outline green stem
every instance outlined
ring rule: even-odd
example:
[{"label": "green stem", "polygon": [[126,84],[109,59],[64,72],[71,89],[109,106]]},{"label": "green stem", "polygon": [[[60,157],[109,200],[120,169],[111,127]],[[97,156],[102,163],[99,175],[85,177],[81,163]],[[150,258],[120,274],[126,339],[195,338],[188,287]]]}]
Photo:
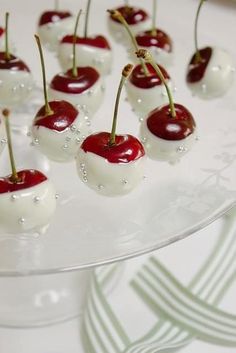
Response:
[{"label": "green stem", "polygon": [[[111,10],[108,10],[108,12],[122,23],[129,35],[135,50],[135,52],[139,50],[137,42],[127,22],[123,16],[122,16],[120,12]],[[143,71],[146,77],[147,75],[148,77],[149,73],[148,70],[145,64],[145,63],[141,57],[140,59],[140,63],[142,67]]]},{"label": "green stem", "polygon": [[159,67],[155,62],[153,59],[152,55],[148,51],[144,49],[141,49],[137,52],[136,53],[139,58],[140,56],[144,58],[146,62],[150,63],[156,72],[158,76],[162,82],[165,86],[167,93],[169,101],[170,111],[171,111],[171,115],[174,119],[176,117],[176,113],[173,98],[170,89]]},{"label": "green stem", "polygon": [[9,117],[10,113],[8,109],[4,109],[2,112],[3,115],[5,119],[5,124],[7,137],[7,141],[9,154],[10,161],[12,173],[11,177],[11,181],[14,183],[16,183],[20,181],[19,176],[18,178],[17,170],[16,170],[14,157],[12,145],[11,134],[10,128]]},{"label": "green stem", "polygon": [[5,16],[5,55],[4,55],[6,60],[10,60],[11,58],[11,56],[9,50],[8,34],[8,27],[9,13],[7,12]]},{"label": "green stem", "polygon": [[82,12],[82,10],[80,10],[77,16],[76,21],[76,22],[74,30],[73,41],[73,60],[72,73],[73,77],[78,77],[77,61],[76,52],[76,46],[77,32],[79,20]]},{"label": "green stem", "polygon": [[59,0],[55,0],[54,3],[54,5],[55,11],[59,11]]},{"label": "green stem", "polygon": [[85,19],[84,33],[84,37],[87,38],[88,34],[88,23],[90,10],[91,0],[87,0],[86,16]]},{"label": "green stem", "polygon": [[157,0],[153,0],[153,4],[152,19],[152,28],[151,32],[154,37],[157,33],[156,27],[156,23],[157,7]]},{"label": "green stem", "polygon": [[198,62],[202,59],[200,53],[198,45],[198,32],[197,34],[198,28],[198,23],[200,12],[201,9],[203,4],[206,0],[200,0],[199,6],[198,7],[196,16],[195,20],[194,29],[194,34],[195,50],[196,54],[195,55],[196,62]]},{"label": "green stem", "polygon": [[41,65],[42,69],[43,83],[44,96],[45,104],[45,112],[47,116],[50,115],[52,115],[54,113],[52,109],[50,107],[48,100],[47,88],[46,77],[46,72],[45,67],[43,54],[42,47],[39,36],[37,35],[35,35],[35,38],[38,46],[40,57]]},{"label": "green stem", "polygon": [[111,134],[110,135],[109,146],[115,145],[116,129],[117,123],[118,111],[121,93],[125,82],[128,77],[130,74],[133,68],[133,65],[129,64],[127,65],[126,65],[122,72],[122,77],[121,77],[117,93],[115,104],[113,119]]}]

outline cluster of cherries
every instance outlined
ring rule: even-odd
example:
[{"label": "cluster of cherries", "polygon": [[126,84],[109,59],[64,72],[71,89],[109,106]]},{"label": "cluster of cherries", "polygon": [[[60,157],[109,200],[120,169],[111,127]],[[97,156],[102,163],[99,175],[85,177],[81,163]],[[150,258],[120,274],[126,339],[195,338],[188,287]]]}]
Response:
[{"label": "cluster of cherries", "polygon": [[[108,25],[111,34],[129,47],[133,46],[132,55],[138,62],[134,67],[130,63],[124,67],[118,89],[111,132],[101,132],[90,134],[90,120],[99,108],[104,94],[104,76],[110,73],[112,62],[111,46],[103,35],[88,36],[88,16],[92,0],[88,0],[87,5],[84,35],[78,37],[77,32],[81,10],[75,20],[70,12],[57,10],[44,12],[40,18],[36,38],[41,61],[45,104],[39,109],[32,123],[31,132],[34,144],[51,160],[58,162],[68,162],[76,159],[78,174],[82,181],[100,194],[110,196],[127,194],[143,180],[146,156],[155,160],[162,160],[174,163],[190,150],[196,139],[196,125],[192,114],[183,105],[174,103],[172,95],[173,83],[165,67],[172,63],[173,47],[170,37],[155,25],[156,0],[153,0],[153,17],[151,26],[149,16],[144,10],[126,5],[114,10],[109,10]],[[36,170],[25,170],[17,172],[12,150],[9,122],[9,109],[3,109],[2,114],[3,118],[0,122],[0,140],[4,140],[6,133],[12,171],[11,175],[0,179],[0,231],[7,233],[41,232],[46,229],[56,208],[55,190],[52,184],[44,174]],[[199,50],[197,43],[197,26],[199,14],[204,0],[200,0],[195,23],[195,38],[196,50],[188,66],[187,73],[187,85],[198,96],[205,99],[217,97],[226,92],[232,82],[233,63],[230,55],[221,49],[208,47]],[[5,29],[0,28],[0,91],[1,103],[6,107],[11,107],[26,100],[33,88],[33,79],[27,64],[9,52],[8,37],[8,13]],[[128,99],[133,109],[141,120],[140,133],[141,142],[133,135],[117,135],[116,130],[119,102],[125,81]],[[45,68],[41,43],[51,50],[57,51],[59,60],[63,71],[53,78],[47,91]],[[0,154],[5,146],[3,142],[0,146]]]}]

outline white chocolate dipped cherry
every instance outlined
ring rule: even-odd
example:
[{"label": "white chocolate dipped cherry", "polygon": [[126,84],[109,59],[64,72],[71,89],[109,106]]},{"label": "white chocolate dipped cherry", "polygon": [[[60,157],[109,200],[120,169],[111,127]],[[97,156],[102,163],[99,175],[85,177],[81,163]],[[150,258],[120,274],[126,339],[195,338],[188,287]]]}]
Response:
[{"label": "white chocolate dipped cherry", "polygon": [[233,60],[230,54],[224,50],[220,48],[208,46],[199,50],[198,45],[198,35],[197,37],[198,20],[201,8],[203,4],[206,0],[200,0],[195,22],[195,45],[196,51],[193,55],[188,65],[186,76],[187,84],[193,95],[195,95],[203,99],[212,99],[224,95],[230,87],[234,79],[235,65]]},{"label": "white chocolate dipped cherry", "polygon": [[152,27],[145,31],[139,32],[135,37],[137,43],[139,47],[148,50],[152,55],[155,60],[159,65],[163,65],[166,67],[171,65],[173,61],[173,45],[172,40],[168,34],[159,28],[156,27],[157,0],[153,0],[153,8],[152,23]]},{"label": "white chocolate dipped cherry", "polygon": [[26,170],[16,171],[11,142],[9,124],[8,119],[9,115],[9,111],[5,109],[3,112],[5,119],[8,138],[8,143],[12,172],[12,174],[8,176],[0,178],[0,234],[15,234],[38,233],[44,233],[46,230],[55,212],[56,204],[55,190],[53,185],[43,173],[37,170],[30,169]]},{"label": "white chocolate dipped cherry", "polygon": [[[111,72],[112,60],[112,52],[111,47],[107,39],[102,35],[88,35],[88,22],[91,0],[87,0],[87,6],[85,23],[83,36],[76,36],[76,42],[75,44],[77,48],[76,51],[77,59],[79,62],[81,67],[85,66],[89,66],[93,67],[102,75],[106,75]],[[58,52],[58,58],[61,66],[63,70],[69,70],[72,66],[73,56],[72,49],[74,41],[74,35],[67,35],[63,37],[59,45]]]},{"label": "white chocolate dipped cherry", "polygon": [[60,10],[58,7],[58,1],[55,1],[55,9],[46,11],[42,13],[39,19],[38,24],[38,34],[43,44],[51,51],[57,51],[59,42],[65,35],[70,33],[73,31],[74,23],[74,18],[70,11],[64,10]]},{"label": "white chocolate dipped cherry", "polygon": [[77,31],[79,18],[81,14],[81,10],[77,17],[76,23],[74,31],[73,54],[73,60],[72,67],[64,73],[60,73],[54,76],[49,86],[49,98],[52,100],[58,99],[61,100],[65,100],[71,103],[80,107],[87,115],[92,116],[100,107],[102,103],[104,95],[104,82],[102,77],[96,69],[90,66],[80,67],[82,66],[77,66],[77,56],[76,52],[77,48],[76,43],[76,33]]},{"label": "white chocolate dipped cherry", "polygon": [[15,56],[9,52],[8,37],[8,23],[9,13],[6,13],[5,40],[5,50],[0,52],[0,105],[5,106],[14,106],[18,104],[21,104],[27,100],[33,88],[34,84],[32,75],[28,66],[19,58]]},{"label": "white chocolate dipped cherry", "polygon": [[[142,58],[138,58],[139,60],[139,64],[135,66],[126,83],[127,98],[133,109],[142,120],[151,110],[168,102],[168,98],[165,87],[162,81],[159,77],[156,72],[153,68],[151,64],[144,62]],[[133,51],[137,52],[139,49],[138,45],[129,25],[123,16],[118,11],[108,10],[111,14],[111,15],[122,23],[128,34],[133,45]],[[162,67],[160,67],[163,75],[164,76],[169,87],[173,86],[169,75],[166,70]]]},{"label": "white chocolate dipped cherry", "polygon": [[79,177],[86,185],[102,195],[111,196],[125,195],[131,191],[143,180],[145,163],[145,155],[144,148],[140,141],[135,137],[129,134],[121,135],[116,135],[116,129],[118,106],[121,92],[124,82],[132,69],[132,65],[127,65],[123,70],[117,96],[111,133],[107,132],[101,132],[90,135],[84,141],[80,147],[77,156],[77,168]]},{"label": "white chocolate dipped cherry", "polygon": [[[125,19],[128,24],[131,28],[134,35],[142,31],[148,30],[150,26],[150,20],[149,16],[146,11],[140,8],[136,7],[130,6],[126,4],[115,9],[111,10],[112,11],[118,11]],[[110,16],[108,18],[108,28],[111,35],[117,40],[125,44],[129,44],[129,40],[123,26],[118,19],[112,16],[112,12],[110,12]]]},{"label": "white chocolate dipped cherry", "polygon": [[82,110],[80,111],[70,103],[64,100],[48,101],[46,85],[46,78],[42,47],[41,48],[39,37],[35,35],[37,42],[41,59],[43,78],[43,84],[45,104],[37,113],[33,121],[31,131],[34,145],[45,155],[51,160],[58,162],[69,162],[74,159],[79,146],[84,138],[88,135],[90,131],[89,127],[90,123]]},{"label": "white chocolate dipped cherry", "polygon": [[137,55],[144,58],[147,62],[151,64],[165,85],[169,100],[169,104],[157,108],[151,111],[141,124],[140,131],[140,135],[145,147],[146,152],[149,158],[156,160],[162,160],[171,163],[175,163],[192,148],[197,138],[196,133],[196,125],[193,117],[187,108],[180,104],[174,103],[170,90],[158,66],[154,61],[150,53],[144,49],[140,49],[137,53]]}]

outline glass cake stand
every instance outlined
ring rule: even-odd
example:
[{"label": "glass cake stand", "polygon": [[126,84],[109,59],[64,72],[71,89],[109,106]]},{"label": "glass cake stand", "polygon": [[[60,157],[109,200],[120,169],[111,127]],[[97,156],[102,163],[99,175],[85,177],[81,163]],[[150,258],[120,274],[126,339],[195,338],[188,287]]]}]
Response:
[{"label": "glass cake stand", "polygon": [[[26,132],[25,121],[30,122],[32,118],[31,111],[13,113],[13,119],[24,115],[22,127],[14,133],[14,141],[18,168],[37,167],[46,172],[56,186],[59,195],[57,212],[46,234],[39,236],[24,236],[0,235],[0,325],[20,327],[44,325],[67,319],[81,313],[88,283],[92,271],[95,267],[126,259],[153,251],[189,236],[224,214],[236,204],[236,128],[235,121],[236,103],[235,99],[236,89],[235,83],[224,97],[210,101],[203,101],[191,96],[184,82],[185,68],[193,49],[192,36],[192,20],[196,6],[195,2],[182,0],[185,22],[176,18],[174,9],[163,24],[173,38],[175,45],[175,62],[169,71],[175,82],[177,89],[175,100],[184,104],[191,110],[197,123],[199,139],[192,150],[176,165],[148,160],[145,179],[141,185],[129,195],[123,197],[107,198],[95,193],[79,181],[74,163],[62,164],[51,163],[32,146]],[[122,46],[112,42],[114,51],[114,72],[106,81],[106,95],[104,104],[92,121],[92,131],[110,129],[115,94],[122,67],[127,63],[127,56]],[[236,50],[226,43],[227,31],[233,30],[233,18],[231,12],[226,10],[224,15],[230,17],[224,24],[223,34],[212,31],[209,35],[208,23],[204,23],[199,31],[205,43],[221,44],[236,57]],[[118,132],[138,134],[139,120],[131,110],[128,102],[122,102],[120,109],[118,127]],[[1,175],[9,174],[6,148],[0,160]],[[221,12],[213,3],[205,6],[206,17],[212,13],[220,20]],[[98,10],[104,18],[99,25],[99,31],[105,33],[105,11],[109,3],[104,0],[103,5]],[[46,53],[50,68],[56,67],[56,58]],[[169,1],[163,2],[163,12],[167,11]],[[117,6],[116,1],[109,2],[110,6]],[[19,9],[19,17],[26,15]],[[33,13],[31,6],[25,12]],[[190,33],[186,33],[186,28],[190,28]],[[35,56],[34,65],[39,59]]]}]

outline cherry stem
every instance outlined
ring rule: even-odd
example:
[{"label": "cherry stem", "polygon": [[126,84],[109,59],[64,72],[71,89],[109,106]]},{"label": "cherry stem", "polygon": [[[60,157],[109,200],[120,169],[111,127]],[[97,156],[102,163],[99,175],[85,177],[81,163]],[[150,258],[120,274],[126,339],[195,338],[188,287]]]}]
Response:
[{"label": "cherry stem", "polygon": [[152,28],[151,32],[154,37],[157,33],[156,26],[156,22],[157,6],[157,0],[153,0],[153,9],[152,13],[153,11],[152,18]]},{"label": "cherry stem", "polygon": [[13,183],[16,183],[20,181],[20,179],[19,179],[15,165],[15,162],[13,152],[12,144],[10,127],[9,118],[10,112],[8,109],[4,109],[2,112],[3,117],[4,115],[5,120],[5,124],[7,136],[7,140],[9,155],[11,167],[12,173],[11,178],[10,178]]},{"label": "cherry stem", "polygon": [[42,47],[39,36],[37,35],[35,35],[35,38],[38,46],[40,57],[41,65],[42,69],[43,83],[44,96],[45,104],[45,112],[47,116],[51,115],[54,113],[52,109],[50,107],[48,99],[47,89],[46,76],[46,72],[45,67],[43,54]]},{"label": "cherry stem", "polygon": [[121,77],[117,93],[115,104],[113,119],[111,134],[110,135],[109,146],[111,146],[115,145],[116,131],[117,121],[120,98],[123,87],[126,80],[130,74],[133,68],[133,64],[129,64],[125,66],[122,71],[122,77]]},{"label": "cherry stem", "polygon": [[198,32],[197,34],[198,28],[198,22],[201,9],[203,4],[206,0],[200,0],[200,1],[197,12],[195,20],[194,29],[194,33],[195,49],[196,53],[195,56],[196,62],[198,62],[202,59],[200,53],[198,45]]},{"label": "cherry stem", "polygon": [[87,38],[88,34],[88,23],[90,10],[91,0],[87,0],[86,15],[85,20],[84,33],[84,37]]},{"label": "cherry stem", "polygon": [[73,41],[73,60],[72,73],[73,77],[77,77],[78,75],[77,63],[76,50],[76,46],[77,32],[79,21],[82,11],[81,9],[77,15],[76,22],[74,30]]},{"label": "cherry stem", "polygon": [[[129,35],[135,50],[135,52],[139,50],[139,48],[136,40],[127,22],[120,12],[116,10],[107,10],[111,15],[113,18],[119,20],[122,25],[123,23],[123,25],[128,33],[128,35]],[[148,70],[142,58],[139,58],[143,71],[146,77],[147,75],[148,77],[149,73]]]},{"label": "cherry stem", "polygon": [[5,55],[4,55],[6,60],[10,60],[11,58],[9,50],[8,34],[8,27],[9,13],[7,12],[5,16]]},{"label": "cherry stem", "polygon": [[55,0],[54,3],[55,12],[56,11],[60,10],[59,9],[59,0]]},{"label": "cherry stem", "polygon": [[141,49],[137,52],[136,53],[137,57],[141,57],[145,59],[145,61],[151,64],[155,71],[156,71],[157,75],[165,86],[169,100],[169,104],[171,113],[171,115],[174,119],[176,117],[176,113],[173,98],[170,89],[162,72],[158,65],[155,62],[152,56],[148,51],[144,49]]}]

